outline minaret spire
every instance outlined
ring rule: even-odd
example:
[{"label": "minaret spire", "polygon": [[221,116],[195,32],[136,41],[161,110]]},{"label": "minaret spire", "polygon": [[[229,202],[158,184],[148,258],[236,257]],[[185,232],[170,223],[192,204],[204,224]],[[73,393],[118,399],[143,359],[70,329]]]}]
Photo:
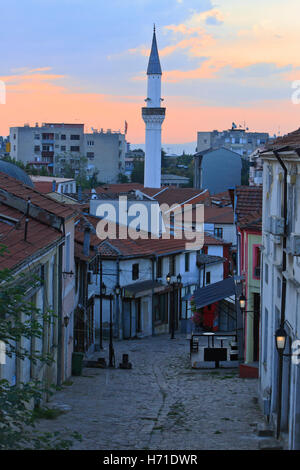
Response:
[{"label": "minaret spire", "polygon": [[161,130],[162,124],[165,118],[165,108],[161,108],[161,78],[162,74],[156,38],[156,28],[154,23],[152,44],[147,71],[148,81],[147,103],[147,107],[142,108],[142,116],[146,126],[146,149],[145,160],[144,187],[161,188]]}]

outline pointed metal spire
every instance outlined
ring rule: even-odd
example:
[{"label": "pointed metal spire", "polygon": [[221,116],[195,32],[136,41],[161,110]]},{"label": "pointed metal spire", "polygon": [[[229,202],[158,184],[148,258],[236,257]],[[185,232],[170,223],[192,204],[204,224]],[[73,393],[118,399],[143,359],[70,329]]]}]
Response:
[{"label": "pointed metal spire", "polygon": [[160,74],[161,76],[162,72],[160,62],[157,45],[156,36],[156,32],[155,23],[154,26],[153,36],[151,52],[149,59],[148,67],[147,72],[148,75],[156,74]]}]

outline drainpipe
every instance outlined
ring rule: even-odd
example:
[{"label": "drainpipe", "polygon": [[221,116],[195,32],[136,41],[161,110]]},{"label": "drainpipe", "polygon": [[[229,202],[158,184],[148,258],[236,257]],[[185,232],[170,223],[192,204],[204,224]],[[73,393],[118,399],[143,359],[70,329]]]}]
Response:
[{"label": "drainpipe", "polygon": [[[121,294],[116,296],[116,326],[117,338],[121,340],[122,336],[120,333],[120,295],[121,297],[121,302],[122,300],[122,291],[121,289]],[[117,285],[120,286],[120,261],[118,257],[116,262],[117,274]]]},{"label": "drainpipe", "polygon": [[151,310],[152,314],[152,336],[155,336],[154,317],[154,291],[155,273],[155,267],[157,267],[157,263],[158,257],[156,254],[151,260],[152,264],[152,279],[153,283],[152,290],[152,304],[151,302],[152,308]]},{"label": "drainpipe", "polygon": [[[279,155],[277,151],[274,150],[273,152],[277,160],[282,168],[284,172],[284,199],[283,212],[284,224],[283,245],[282,272],[286,272],[287,258],[286,252],[287,228],[287,168],[282,160]],[[283,356],[281,353],[279,356],[279,365],[278,388],[278,402],[277,425],[277,429],[276,431],[277,439],[279,439],[281,426],[282,388],[283,362]],[[282,277],[281,307],[281,327],[283,327],[285,319],[286,290],[286,279],[284,275]]]}]

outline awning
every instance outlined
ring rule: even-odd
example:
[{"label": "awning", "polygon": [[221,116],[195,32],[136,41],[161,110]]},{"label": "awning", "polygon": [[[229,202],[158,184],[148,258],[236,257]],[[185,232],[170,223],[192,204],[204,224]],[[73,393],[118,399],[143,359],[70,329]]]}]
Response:
[{"label": "awning", "polygon": [[153,281],[149,280],[150,281],[144,281],[135,283],[127,286],[123,288],[123,296],[126,297],[133,298],[137,298],[142,297],[146,295],[151,295],[153,290],[154,290],[155,293],[165,290],[169,287],[162,283],[157,281]]},{"label": "awning", "polygon": [[226,299],[228,297],[235,294],[235,283],[233,277],[229,277],[224,280],[207,286],[202,288],[197,289],[194,294],[194,300],[197,308],[201,308],[211,304],[220,300]]}]

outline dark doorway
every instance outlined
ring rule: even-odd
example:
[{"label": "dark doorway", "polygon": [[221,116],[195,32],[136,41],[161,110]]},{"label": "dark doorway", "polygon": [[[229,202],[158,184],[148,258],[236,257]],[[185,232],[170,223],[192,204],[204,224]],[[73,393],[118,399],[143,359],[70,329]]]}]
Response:
[{"label": "dark doorway", "polygon": [[137,333],[140,333],[142,331],[141,318],[141,303],[140,299],[138,299],[135,301],[136,319],[136,323]]},{"label": "dark doorway", "polygon": [[254,292],[253,297],[253,303],[254,309],[253,316],[253,361],[255,362],[259,360],[259,340],[260,318],[260,294]]}]

